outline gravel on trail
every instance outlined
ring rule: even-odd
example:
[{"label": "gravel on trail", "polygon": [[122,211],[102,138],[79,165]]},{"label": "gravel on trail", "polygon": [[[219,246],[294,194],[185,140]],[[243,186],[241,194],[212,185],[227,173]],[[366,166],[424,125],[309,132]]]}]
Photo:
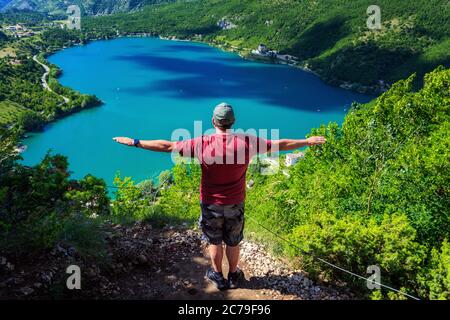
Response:
[{"label": "gravel on trail", "polygon": [[[354,299],[349,290],[313,282],[302,270],[295,270],[270,254],[263,245],[245,239],[241,244],[241,258],[240,267],[246,276],[239,289],[219,291],[205,279],[205,272],[210,263],[206,245],[198,231],[184,227],[166,227],[162,229],[153,229],[150,224],[137,222],[130,227],[112,223],[107,226],[106,236],[107,250],[103,259],[85,259],[72,247],[68,247],[58,244],[52,249],[38,256],[14,257],[7,257],[0,254],[0,299],[194,299],[281,299],[285,300],[302,299]],[[78,265],[81,271],[81,290],[69,290],[66,285],[67,278],[71,275],[65,272],[69,265]],[[227,277],[227,263],[224,257],[224,276]]]}]

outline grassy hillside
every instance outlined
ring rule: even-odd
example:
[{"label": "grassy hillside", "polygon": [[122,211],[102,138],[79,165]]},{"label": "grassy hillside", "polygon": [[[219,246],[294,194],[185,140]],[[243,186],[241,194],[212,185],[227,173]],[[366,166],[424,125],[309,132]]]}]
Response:
[{"label": "grassy hillside", "polygon": [[[380,79],[390,83],[408,76],[417,70],[421,79],[424,73],[431,70],[440,64],[450,67],[450,44],[448,40],[450,32],[450,6],[446,0],[421,0],[412,2],[399,0],[383,0],[373,1],[363,0],[347,1],[341,0],[307,1],[285,0],[281,1],[257,0],[242,1],[236,0],[207,0],[201,1],[184,2],[148,8],[142,12],[84,20],[85,31],[102,36],[108,34],[112,36],[118,31],[123,33],[148,32],[164,35],[174,35],[181,38],[194,38],[216,43],[246,53],[263,43],[276,50],[297,56],[302,60],[301,65],[311,68],[332,84],[341,84],[348,81],[354,83],[362,90],[367,86],[377,86]],[[369,30],[366,25],[367,7],[375,3],[381,7],[381,30]],[[237,26],[233,29],[223,30],[217,26],[217,22],[224,18]]]},{"label": "grassy hillside", "polygon": [[7,101],[0,101],[0,126],[15,123],[20,117],[27,109],[13,102]]}]

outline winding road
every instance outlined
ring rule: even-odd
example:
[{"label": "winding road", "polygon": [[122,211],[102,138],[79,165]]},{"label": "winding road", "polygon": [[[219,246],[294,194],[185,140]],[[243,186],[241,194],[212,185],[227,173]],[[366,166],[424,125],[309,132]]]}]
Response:
[{"label": "winding road", "polygon": [[39,64],[44,68],[45,72],[41,78],[41,81],[44,88],[49,91],[59,96],[63,99],[66,104],[69,102],[69,98],[66,97],[59,94],[52,90],[48,84],[47,79],[48,76],[50,72],[50,67],[42,63],[37,59],[37,55],[33,55],[33,60]]}]

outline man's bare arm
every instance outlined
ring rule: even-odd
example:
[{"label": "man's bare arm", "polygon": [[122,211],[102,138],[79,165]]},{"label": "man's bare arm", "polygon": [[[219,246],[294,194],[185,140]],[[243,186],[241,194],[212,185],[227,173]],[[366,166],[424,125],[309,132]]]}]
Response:
[{"label": "man's bare arm", "polygon": [[[174,151],[176,146],[176,142],[169,141],[165,140],[140,140],[138,144],[137,143],[137,147],[142,148],[148,150],[159,152],[170,152]],[[115,137],[117,138],[113,138],[113,140],[121,144],[123,144],[129,146],[133,146],[134,144],[134,139],[129,138],[125,137]]]},{"label": "man's bare arm", "polygon": [[321,136],[314,136],[306,139],[289,139],[273,140],[271,150],[285,151],[292,150],[307,146],[320,145],[326,142],[325,138]]}]

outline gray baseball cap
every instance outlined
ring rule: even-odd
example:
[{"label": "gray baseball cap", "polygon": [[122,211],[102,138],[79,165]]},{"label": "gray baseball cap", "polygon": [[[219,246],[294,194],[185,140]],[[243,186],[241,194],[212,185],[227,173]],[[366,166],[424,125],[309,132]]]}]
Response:
[{"label": "gray baseball cap", "polygon": [[235,118],[234,113],[232,106],[227,103],[223,102],[216,106],[213,113],[213,118],[218,124],[225,125],[229,125],[234,123],[235,122]]}]

